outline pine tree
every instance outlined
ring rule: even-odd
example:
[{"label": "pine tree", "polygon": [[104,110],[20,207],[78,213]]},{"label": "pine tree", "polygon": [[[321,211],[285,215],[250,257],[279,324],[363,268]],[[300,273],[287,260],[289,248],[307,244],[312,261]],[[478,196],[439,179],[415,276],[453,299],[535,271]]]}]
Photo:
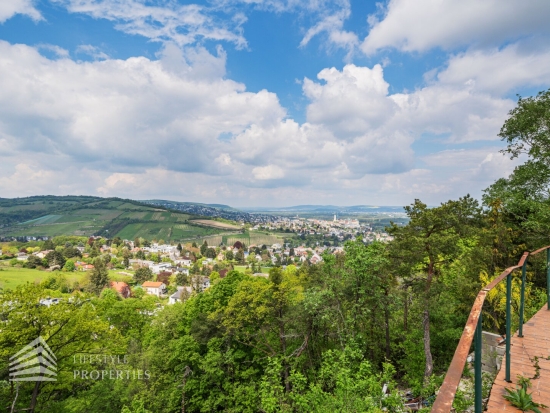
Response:
[{"label": "pine tree", "polygon": [[101,293],[102,289],[106,287],[109,282],[108,271],[102,258],[98,256],[93,262],[94,267],[91,272],[90,277],[90,291],[98,295]]}]

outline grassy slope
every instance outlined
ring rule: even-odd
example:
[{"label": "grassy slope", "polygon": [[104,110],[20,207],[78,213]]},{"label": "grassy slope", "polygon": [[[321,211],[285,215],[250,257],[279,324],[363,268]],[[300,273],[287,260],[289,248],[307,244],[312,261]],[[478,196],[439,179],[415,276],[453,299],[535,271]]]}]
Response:
[{"label": "grassy slope", "polygon": [[195,225],[188,220],[205,218],[188,214],[170,211],[129,200],[109,199],[94,197],[62,197],[46,196],[12,199],[0,199],[0,236],[43,236],[76,235],[82,236],[99,235],[111,237],[118,236],[124,239],[133,239],[138,236],[147,239],[162,239],[166,241],[179,241],[200,239],[208,236],[226,233],[230,229]]}]

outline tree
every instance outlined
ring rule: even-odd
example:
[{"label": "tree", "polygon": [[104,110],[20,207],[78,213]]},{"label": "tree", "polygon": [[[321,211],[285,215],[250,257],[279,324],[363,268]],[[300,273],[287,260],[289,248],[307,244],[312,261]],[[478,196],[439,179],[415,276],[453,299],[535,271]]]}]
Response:
[{"label": "tree", "polygon": [[188,285],[189,281],[189,278],[186,273],[180,272],[179,271],[176,275],[176,284],[179,286],[183,286]]},{"label": "tree", "polygon": [[305,327],[296,313],[296,309],[303,298],[299,293],[298,277],[290,270],[283,272],[279,266],[270,270],[268,282],[264,279],[251,277],[238,285],[237,290],[227,305],[223,323],[228,329],[228,333],[238,341],[243,343],[270,357],[279,357],[282,362],[282,375],[285,392],[289,393],[291,388],[290,377],[291,358],[299,357],[306,348],[308,344],[309,337]]},{"label": "tree", "polygon": [[125,268],[128,268],[130,264],[131,253],[126,247],[123,251],[123,264]]},{"label": "tree", "polygon": [[100,254],[99,248],[94,244],[92,247],[92,249],[90,255],[91,258],[95,258],[99,256]]},{"label": "tree", "polygon": [[181,255],[181,253],[183,248],[181,244],[182,243],[178,243],[177,245],[177,249]]},{"label": "tree", "polygon": [[141,245],[140,239],[137,236],[134,240],[134,246],[135,248],[139,248]]},{"label": "tree", "polygon": [[208,248],[206,252],[206,257],[209,258],[215,258],[217,254],[216,253],[215,249],[211,248]]},{"label": "tree", "polygon": [[32,255],[30,255],[27,260],[23,265],[26,268],[35,268],[39,266],[42,266],[43,264],[42,260],[36,256]]},{"label": "tree", "polygon": [[432,284],[439,273],[439,268],[448,263],[460,252],[459,245],[459,240],[467,235],[472,226],[479,218],[479,209],[477,201],[468,195],[456,201],[449,201],[434,208],[430,208],[418,199],[411,205],[404,208],[410,219],[409,223],[402,228],[393,223],[387,230],[389,234],[394,236],[394,240],[390,245],[390,256],[400,264],[398,270],[407,281],[419,285],[423,301],[422,324],[424,343],[425,368],[424,373],[425,380],[433,374],[433,361],[431,349],[430,330],[430,305]]},{"label": "tree", "polygon": [[74,261],[70,260],[67,260],[63,268],[64,272],[65,271],[71,272],[75,270],[75,266]]},{"label": "tree", "polygon": [[55,249],[55,246],[52,241],[48,239],[44,243],[43,249],[46,250],[51,250]]},{"label": "tree", "polygon": [[81,255],[80,251],[76,248],[70,245],[64,248],[63,253],[64,257],[66,258],[81,257]]},{"label": "tree", "polygon": [[109,280],[108,272],[104,261],[101,257],[97,257],[93,262],[94,267],[90,274],[90,283],[89,287],[90,291],[97,295],[101,293],[102,289],[109,285]]},{"label": "tree", "polygon": [[235,258],[240,264],[244,264],[244,253],[242,249],[239,249],[237,253],[235,254]]},{"label": "tree", "polygon": [[[97,298],[91,300],[76,294],[72,300],[63,299],[56,304],[49,307],[36,304],[49,293],[41,286],[29,283],[18,287],[14,290],[5,292],[0,298],[0,318],[2,322],[2,334],[0,334],[0,360],[6,360],[2,367],[7,370],[7,360],[26,345],[39,337],[43,338],[56,356],[58,381],[46,382],[22,382],[20,388],[14,411],[33,413],[37,411],[63,411],[57,403],[51,407],[52,401],[65,399],[82,384],[73,379],[73,375],[67,373],[76,369],[82,369],[83,365],[76,367],[73,361],[73,355],[103,352],[117,354],[124,345],[118,330],[110,328],[110,323],[102,317],[99,311]],[[0,399],[6,407],[5,401],[14,397],[9,394],[9,386],[0,386]]]},{"label": "tree", "polygon": [[129,408],[125,405],[122,409],[121,413],[153,413],[149,410],[145,409],[144,404],[144,402],[140,400],[132,400],[131,404],[131,408]]},{"label": "tree", "polygon": [[201,245],[200,250],[201,255],[204,256],[206,255],[206,252],[208,248],[208,244],[206,240],[205,240],[203,244]]},{"label": "tree", "polygon": [[62,268],[65,264],[66,260],[62,253],[57,251],[50,251],[45,257],[49,266],[51,267],[56,265]]},{"label": "tree", "polygon": [[234,255],[232,251],[233,250],[228,250],[225,255],[226,260],[229,260],[230,261],[234,259]]},{"label": "tree", "polygon": [[527,156],[527,161],[516,168],[508,178],[499,179],[485,191],[484,202],[487,206],[496,201],[502,203],[510,221],[516,226],[526,233],[528,238],[538,240],[547,238],[547,229],[550,225],[550,198],[549,194],[550,182],[550,90],[540,93],[535,97],[519,98],[517,106],[509,112],[509,117],[502,127],[499,135],[507,144],[507,148],[502,151],[513,159],[523,155]]},{"label": "tree", "polygon": [[134,280],[135,280],[137,284],[143,284],[143,282],[147,281],[152,280],[154,276],[153,272],[149,268],[145,267],[139,267],[141,268],[137,269],[134,275]]}]

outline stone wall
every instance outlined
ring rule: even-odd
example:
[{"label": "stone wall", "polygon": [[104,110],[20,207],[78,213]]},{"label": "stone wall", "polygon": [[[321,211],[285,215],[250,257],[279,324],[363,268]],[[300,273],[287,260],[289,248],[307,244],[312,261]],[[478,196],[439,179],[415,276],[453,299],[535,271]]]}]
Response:
[{"label": "stone wall", "polygon": [[500,335],[484,331],[482,333],[482,371],[491,373],[495,373],[499,371],[505,351],[505,342]]}]

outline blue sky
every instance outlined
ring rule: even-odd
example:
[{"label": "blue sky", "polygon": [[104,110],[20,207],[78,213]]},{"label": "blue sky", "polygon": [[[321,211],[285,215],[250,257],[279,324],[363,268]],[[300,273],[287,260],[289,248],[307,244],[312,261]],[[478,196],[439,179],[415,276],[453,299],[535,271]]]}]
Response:
[{"label": "blue sky", "polygon": [[497,178],[508,175],[515,165],[498,152],[503,146],[496,135],[518,95],[531,95],[550,86],[550,3],[544,0],[510,1],[392,0],[385,2],[334,0],[214,0],[201,2],[157,0],[2,0],[0,10],[0,197],[12,197],[39,194],[85,194],[143,199],[157,198],[248,206],[281,206],[304,203],[403,205],[419,198],[431,205],[470,193],[476,197]]}]

